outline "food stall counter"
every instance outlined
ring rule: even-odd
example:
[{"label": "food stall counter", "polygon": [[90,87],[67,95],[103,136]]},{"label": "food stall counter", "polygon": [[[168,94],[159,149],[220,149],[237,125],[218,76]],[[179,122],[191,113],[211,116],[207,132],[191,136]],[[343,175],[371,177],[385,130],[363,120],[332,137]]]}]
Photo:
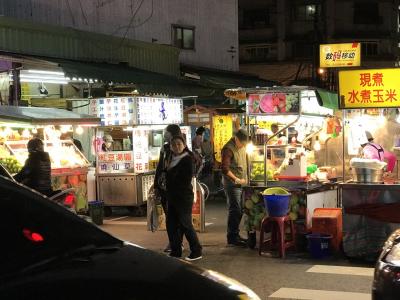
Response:
[{"label": "food stall counter", "polygon": [[400,185],[398,182],[386,183],[361,183],[348,182],[339,184],[339,193],[343,209],[343,229],[344,233],[343,240],[343,249],[346,255],[350,257],[362,257],[366,259],[374,260],[381,251],[382,246],[391,232],[400,227]]}]

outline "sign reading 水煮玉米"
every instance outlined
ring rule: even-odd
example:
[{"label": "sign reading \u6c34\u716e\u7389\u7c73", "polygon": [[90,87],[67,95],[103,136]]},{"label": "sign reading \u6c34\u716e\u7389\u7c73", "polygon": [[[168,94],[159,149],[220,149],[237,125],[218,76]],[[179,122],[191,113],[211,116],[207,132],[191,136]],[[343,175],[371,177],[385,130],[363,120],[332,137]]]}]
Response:
[{"label": "sign reading \u6c34\u716e\u7389\u7c73", "polygon": [[399,87],[400,69],[368,69],[362,70],[340,71],[339,74],[339,86],[340,108],[375,108],[400,107],[400,99],[398,93],[400,89]]},{"label": "sign reading \u6c34\u716e\u7389\u7c73", "polygon": [[345,43],[343,44],[326,44],[320,45],[320,68],[339,67],[351,67],[360,66],[361,60],[361,43]]}]

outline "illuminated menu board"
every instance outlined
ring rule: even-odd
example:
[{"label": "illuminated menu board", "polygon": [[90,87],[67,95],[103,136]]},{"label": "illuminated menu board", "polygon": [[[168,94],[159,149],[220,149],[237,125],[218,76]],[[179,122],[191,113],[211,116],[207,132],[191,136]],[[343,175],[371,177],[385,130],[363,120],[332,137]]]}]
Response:
[{"label": "illuminated menu board", "polygon": [[138,124],[142,125],[161,124],[178,124],[183,123],[183,108],[182,99],[164,98],[142,97],[137,97],[137,120]]},{"label": "illuminated menu board", "polygon": [[91,115],[95,115],[101,119],[101,125],[105,126],[120,125],[131,125],[135,124],[135,120],[136,116],[134,98],[132,97],[116,97],[112,98],[106,98],[92,99],[90,102],[90,106],[89,110]]}]

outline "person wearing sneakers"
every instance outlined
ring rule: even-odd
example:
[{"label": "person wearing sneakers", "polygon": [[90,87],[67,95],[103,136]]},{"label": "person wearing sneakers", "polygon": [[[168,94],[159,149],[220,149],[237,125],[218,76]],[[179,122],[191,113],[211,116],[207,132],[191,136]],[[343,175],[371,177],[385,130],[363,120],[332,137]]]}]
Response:
[{"label": "person wearing sneakers", "polygon": [[182,255],[182,245],[183,233],[189,243],[191,254],[184,259],[190,261],[198,260],[202,258],[202,246],[201,246],[192,222],[192,208],[194,200],[194,196],[192,182],[194,163],[193,153],[187,148],[185,140],[180,134],[171,138],[170,145],[172,153],[172,157],[167,168],[166,180],[167,210],[167,229],[171,245],[171,251],[170,256],[180,258]]},{"label": "person wearing sneakers", "polygon": [[247,246],[247,241],[239,236],[239,227],[242,216],[242,185],[246,184],[247,180],[247,165],[245,145],[248,143],[248,133],[243,129],[239,129],[235,134],[224,146],[221,151],[222,159],[222,163],[221,165],[223,176],[222,180],[226,197],[227,197],[228,209],[227,240],[228,245],[239,246]]},{"label": "person wearing sneakers", "polygon": [[[154,181],[154,190],[156,194],[160,199],[166,218],[168,217],[167,211],[168,209],[167,205],[166,186],[166,179],[167,167],[171,159],[172,155],[170,144],[171,138],[174,136],[182,134],[181,130],[179,126],[175,124],[169,124],[165,129],[163,133],[163,138],[165,143],[162,147],[160,152],[159,159],[156,169]],[[171,252],[171,246],[170,237],[167,231],[168,237],[168,244],[163,251],[167,253]]]}]

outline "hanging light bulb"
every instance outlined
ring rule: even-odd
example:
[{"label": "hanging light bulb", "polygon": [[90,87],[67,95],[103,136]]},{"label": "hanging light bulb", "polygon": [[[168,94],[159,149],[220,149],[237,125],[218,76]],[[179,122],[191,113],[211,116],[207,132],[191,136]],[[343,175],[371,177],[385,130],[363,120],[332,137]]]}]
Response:
[{"label": "hanging light bulb", "polygon": [[255,148],[253,142],[252,144],[251,142],[247,144],[246,147],[246,152],[247,154],[251,154],[253,153]]},{"label": "hanging light bulb", "polygon": [[71,129],[69,125],[63,125],[60,127],[61,133],[65,134],[66,133]]},{"label": "hanging light bulb", "polygon": [[37,129],[35,128],[33,128],[32,131],[33,134],[37,134]]},{"label": "hanging light bulb", "polygon": [[313,149],[316,151],[320,151],[321,149],[321,144],[320,144],[318,136],[317,136],[314,143]]},{"label": "hanging light bulb", "polygon": [[31,136],[30,131],[28,129],[24,129],[22,132],[22,137],[26,139],[29,139]]},{"label": "hanging light bulb", "polygon": [[81,126],[78,126],[75,131],[77,133],[75,134],[82,135],[84,130],[83,129]]}]

